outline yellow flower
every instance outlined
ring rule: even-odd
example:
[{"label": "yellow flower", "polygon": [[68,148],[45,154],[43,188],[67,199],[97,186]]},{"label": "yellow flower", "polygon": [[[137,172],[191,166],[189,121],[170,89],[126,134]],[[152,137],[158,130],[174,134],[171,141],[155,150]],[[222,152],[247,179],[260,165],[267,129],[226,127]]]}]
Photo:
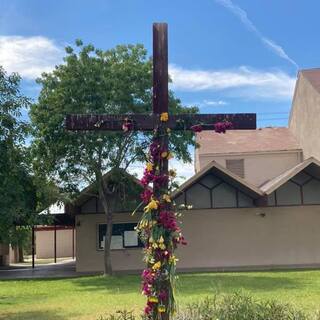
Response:
[{"label": "yellow flower", "polygon": [[157,249],[158,247],[157,243],[153,243],[152,245],[153,249]]},{"label": "yellow flower", "polygon": [[158,307],[158,311],[159,313],[163,313],[167,310],[166,309],[164,305],[159,305]]},{"label": "yellow flower", "polygon": [[165,243],[164,245],[164,240],[163,236],[160,236],[159,240],[158,241],[158,246],[161,250],[165,250],[166,248]]},{"label": "yellow flower", "polygon": [[169,172],[169,176],[174,177],[176,177],[176,170],[172,169],[170,169]]},{"label": "yellow flower", "polygon": [[157,303],[158,303],[159,300],[158,299],[156,296],[150,296],[148,300],[150,301],[148,302]]},{"label": "yellow flower", "polygon": [[165,122],[167,122],[169,118],[168,112],[163,112],[165,113],[161,113],[160,117],[160,121]]},{"label": "yellow flower", "polygon": [[167,156],[168,161],[169,160],[173,158],[173,155],[170,151]]},{"label": "yellow flower", "polygon": [[154,210],[158,209],[158,201],[157,201],[153,199],[152,199],[146,207],[145,205],[144,211],[147,212],[151,212],[149,211]]},{"label": "yellow flower", "polygon": [[146,164],[146,169],[149,173],[150,172],[153,170],[153,164],[149,162]]},{"label": "yellow flower", "polygon": [[169,152],[165,151],[161,153],[161,157],[163,158],[167,158],[168,157],[168,153]]},{"label": "yellow flower", "polygon": [[177,261],[179,261],[174,255],[169,258],[169,263],[175,265]]},{"label": "yellow flower", "polygon": [[155,263],[152,267],[153,270],[159,270],[161,266],[161,262],[159,261]]},{"label": "yellow flower", "polygon": [[164,194],[163,196],[163,200],[166,202],[170,203],[171,201],[171,199],[169,195],[168,194]]}]

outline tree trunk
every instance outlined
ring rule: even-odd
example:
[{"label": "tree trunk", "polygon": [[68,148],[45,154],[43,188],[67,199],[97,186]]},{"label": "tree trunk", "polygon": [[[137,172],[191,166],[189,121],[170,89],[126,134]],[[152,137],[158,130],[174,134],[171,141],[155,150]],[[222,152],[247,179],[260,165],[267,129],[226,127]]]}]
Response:
[{"label": "tree trunk", "polygon": [[18,261],[19,263],[23,263],[24,261],[23,249],[22,245],[19,245],[18,248]]},{"label": "tree trunk", "polygon": [[105,194],[102,184],[100,182],[99,187],[99,197],[101,201],[106,217],[106,221],[107,225],[106,232],[104,248],[104,274],[107,275],[113,275],[112,265],[111,254],[111,242],[112,234],[113,220],[111,206],[110,202]]}]

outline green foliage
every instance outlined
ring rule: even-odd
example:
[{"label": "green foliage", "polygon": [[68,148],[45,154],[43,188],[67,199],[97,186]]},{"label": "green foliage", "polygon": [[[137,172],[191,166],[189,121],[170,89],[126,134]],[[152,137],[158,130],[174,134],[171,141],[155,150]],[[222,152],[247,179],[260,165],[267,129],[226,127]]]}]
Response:
[{"label": "green foliage", "polygon": [[[113,168],[127,168],[132,162],[144,160],[145,152],[149,143],[150,135],[133,132],[129,134],[109,132],[94,132],[78,133],[66,131],[64,125],[65,116],[69,113],[92,113],[99,114],[103,113],[116,114],[145,113],[151,112],[152,65],[145,48],[141,45],[122,45],[106,51],[100,50],[91,45],[83,45],[82,40],[77,40],[75,47],[66,47],[65,63],[58,66],[53,72],[43,74],[38,82],[42,87],[38,102],[32,106],[30,115],[32,120],[34,136],[33,147],[35,158],[35,162],[39,171],[44,170],[70,191],[74,191],[85,184],[91,183],[96,180],[97,173],[105,172]],[[192,133],[181,133],[172,134],[172,149],[178,158],[185,160],[190,160],[188,145],[193,142]],[[175,113],[197,112],[197,108],[186,108],[170,93],[170,112]]]},{"label": "green foliage", "polygon": [[0,66],[0,166],[0,242],[16,244],[22,241],[26,232],[25,227],[16,227],[17,223],[28,224],[35,209],[36,197],[36,192],[32,177],[28,165],[28,154],[25,145],[25,140],[29,131],[28,124],[21,120],[21,110],[29,107],[29,100],[20,93],[20,78],[17,74],[7,75],[4,70]]},{"label": "green foliage", "polygon": [[[178,312],[173,318],[173,320],[319,320],[320,318],[318,313],[311,316],[304,312],[295,308],[290,305],[277,302],[274,300],[261,302],[256,300],[251,296],[244,294],[235,293],[230,295],[215,296],[212,298],[207,298],[200,302],[190,304],[184,309]],[[124,311],[118,311],[117,313],[104,317],[100,316],[99,320],[132,320],[145,319],[142,317],[135,317],[132,312]]]},{"label": "green foliage", "polygon": [[101,317],[97,320],[134,320],[138,319],[134,316],[133,312],[129,312],[125,310],[121,311],[119,311],[115,314],[110,315],[106,317],[102,316],[99,316]]},{"label": "green foliage", "polygon": [[208,298],[202,301],[202,302],[190,304],[186,309],[178,313],[174,320],[209,320],[213,319],[226,320],[308,320],[312,320],[307,314],[300,310],[296,309],[290,305],[277,302],[275,300],[259,302],[255,300],[252,296],[244,294],[235,293],[230,295],[215,296],[212,298]]}]

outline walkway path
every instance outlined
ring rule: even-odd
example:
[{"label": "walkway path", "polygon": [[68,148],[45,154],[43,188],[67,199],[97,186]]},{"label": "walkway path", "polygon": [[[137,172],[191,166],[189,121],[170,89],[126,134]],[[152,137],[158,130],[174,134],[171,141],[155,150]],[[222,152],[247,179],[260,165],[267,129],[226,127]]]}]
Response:
[{"label": "walkway path", "polygon": [[52,264],[40,265],[36,266],[34,270],[29,266],[13,266],[7,269],[0,269],[0,280],[19,279],[47,278],[62,278],[77,277],[83,275],[92,275],[92,273],[76,273],[75,261],[71,260],[59,262],[57,264],[51,263]]}]

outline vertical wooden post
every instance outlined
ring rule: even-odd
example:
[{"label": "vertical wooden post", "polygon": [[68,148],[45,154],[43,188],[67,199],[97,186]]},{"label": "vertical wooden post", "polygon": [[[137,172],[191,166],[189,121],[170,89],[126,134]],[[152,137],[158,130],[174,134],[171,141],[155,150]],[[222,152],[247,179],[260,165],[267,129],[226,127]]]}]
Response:
[{"label": "vertical wooden post", "polygon": [[163,112],[168,112],[168,28],[166,23],[154,23],[153,26],[153,113],[157,114],[161,114]]},{"label": "vertical wooden post", "polygon": [[35,229],[33,225],[32,227],[32,269],[36,268],[35,267]]},{"label": "vertical wooden post", "polygon": [[58,262],[57,261],[57,244],[56,242],[57,238],[57,234],[56,221],[54,224],[54,263]]},{"label": "vertical wooden post", "polygon": [[[168,92],[168,27],[166,23],[154,23],[153,26],[153,113],[158,115],[162,113],[168,112],[169,97]],[[160,174],[168,174],[168,162],[167,158],[162,160],[161,170]],[[168,149],[168,140],[167,136],[163,136],[159,141],[163,149]],[[164,121],[161,125],[160,131],[166,131],[166,126]],[[154,193],[157,197],[161,191],[154,187]],[[164,185],[163,189],[167,189],[169,187]]]},{"label": "vertical wooden post", "polygon": [[[169,96],[168,93],[168,28],[166,23],[155,23],[153,26],[153,113],[159,116],[163,113],[168,113]],[[155,134],[154,141],[160,144],[162,150],[168,150],[168,145],[167,125],[165,121],[160,123],[159,128],[157,128],[158,134]],[[156,164],[160,169],[159,176],[168,175],[168,158],[163,158]],[[163,194],[168,193],[168,181],[167,183],[160,188],[160,187],[153,185],[153,194],[158,198]],[[170,314],[168,308],[168,304],[165,305],[166,311],[161,314],[161,320],[169,320]],[[164,288],[169,285],[166,280],[162,280],[162,285]]]}]

